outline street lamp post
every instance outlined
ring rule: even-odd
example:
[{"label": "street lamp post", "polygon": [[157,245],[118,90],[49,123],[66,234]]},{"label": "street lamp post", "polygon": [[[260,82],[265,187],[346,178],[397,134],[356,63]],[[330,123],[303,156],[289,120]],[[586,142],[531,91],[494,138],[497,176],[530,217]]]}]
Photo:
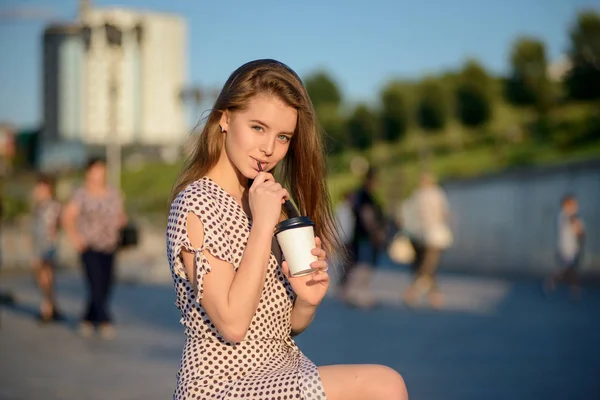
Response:
[{"label": "street lamp post", "polygon": [[114,188],[120,191],[121,159],[121,142],[118,130],[117,117],[117,104],[119,96],[117,77],[122,58],[122,31],[117,26],[107,23],[105,25],[106,40],[110,50],[109,55],[108,87],[109,93],[109,132],[106,148],[106,155],[109,181]]},{"label": "street lamp post", "polygon": [[[116,188],[120,189],[120,181],[122,165],[122,144],[118,129],[118,122],[117,117],[119,94],[118,72],[122,65],[123,53],[123,36],[126,31],[111,23],[106,23],[104,26],[107,44],[110,50],[109,61],[109,125],[110,134],[107,141],[106,152],[107,163],[110,183]],[[137,45],[141,45],[143,30],[141,24],[137,23],[131,30],[135,37]]]},{"label": "street lamp post", "polygon": [[[120,189],[121,165],[122,152],[121,141],[118,128],[118,104],[120,92],[119,91],[120,86],[118,80],[119,72],[122,67],[123,53],[123,35],[128,31],[110,22],[106,22],[102,28],[109,49],[108,56],[108,107],[109,111],[106,141],[106,156],[108,171],[108,178],[111,185],[117,189]],[[93,42],[92,38],[94,29],[85,23],[81,28],[81,34],[86,52],[90,50]],[[141,23],[138,23],[130,29],[135,38],[137,45],[141,45],[143,32]]]}]

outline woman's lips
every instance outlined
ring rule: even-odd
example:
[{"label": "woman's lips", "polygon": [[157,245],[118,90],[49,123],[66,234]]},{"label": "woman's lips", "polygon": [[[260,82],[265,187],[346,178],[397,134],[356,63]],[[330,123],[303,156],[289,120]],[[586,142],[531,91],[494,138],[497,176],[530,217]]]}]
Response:
[{"label": "woman's lips", "polygon": [[268,165],[268,163],[266,162],[264,162],[254,159],[257,170],[262,171],[266,170]]}]

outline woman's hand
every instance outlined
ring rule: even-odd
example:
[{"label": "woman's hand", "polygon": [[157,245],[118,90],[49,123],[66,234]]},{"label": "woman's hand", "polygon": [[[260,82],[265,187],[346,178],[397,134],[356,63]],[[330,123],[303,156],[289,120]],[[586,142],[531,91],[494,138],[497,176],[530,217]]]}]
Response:
[{"label": "woman's hand", "polygon": [[326,294],[330,283],[330,277],[327,271],[328,267],[326,259],[327,254],[322,247],[322,243],[319,237],[315,237],[315,243],[317,247],[312,250],[312,254],[317,256],[318,260],[309,265],[315,270],[312,274],[298,277],[293,277],[290,275],[288,262],[283,260],[282,269],[297,296],[296,302],[307,306],[314,307],[318,306]]},{"label": "woman's hand", "polygon": [[75,235],[74,235],[72,239],[73,245],[77,252],[82,253],[86,250],[87,246],[86,242],[85,241],[81,235],[77,234]]},{"label": "woman's hand", "polygon": [[80,211],[78,204],[72,200],[66,205],[62,217],[62,224],[70,239],[73,246],[77,252],[82,253],[86,250],[87,246],[86,242],[82,236],[79,232],[76,225],[76,221],[79,215]]},{"label": "woman's hand", "polygon": [[282,205],[289,196],[288,191],[275,181],[273,176],[269,173],[265,172],[259,172],[249,190],[249,204],[254,225],[259,225],[264,228],[273,231],[280,218]]}]

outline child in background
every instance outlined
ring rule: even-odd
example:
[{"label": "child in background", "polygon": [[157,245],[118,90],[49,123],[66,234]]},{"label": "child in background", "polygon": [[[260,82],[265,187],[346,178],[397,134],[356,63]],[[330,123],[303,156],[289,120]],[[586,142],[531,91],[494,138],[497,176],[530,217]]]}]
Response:
[{"label": "child in background", "polygon": [[40,175],[33,190],[33,198],[34,202],[32,235],[33,241],[33,255],[32,264],[42,296],[40,307],[40,321],[44,323],[63,319],[57,309],[54,294],[54,271],[56,263],[56,258],[59,220],[61,209],[60,203],[54,198],[54,182],[49,176]]}]

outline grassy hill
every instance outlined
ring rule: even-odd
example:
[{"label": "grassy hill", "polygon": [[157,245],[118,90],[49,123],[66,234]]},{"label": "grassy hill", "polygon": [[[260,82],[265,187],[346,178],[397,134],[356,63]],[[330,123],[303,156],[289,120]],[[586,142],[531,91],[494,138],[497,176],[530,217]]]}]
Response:
[{"label": "grassy hill", "polygon": [[[565,146],[561,146],[552,134],[545,138],[534,138],[523,127],[535,119],[535,114],[522,110],[517,110],[501,104],[496,110],[496,118],[485,130],[469,131],[454,122],[444,131],[433,134],[425,134],[413,129],[401,140],[395,143],[377,143],[367,151],[348,150],[329,157],[328,179],[332,196],[336,201],[343,191],[356,187],[360,181],[360,175],[351,172],[351,164],[362,159],[380,168],[380,187],[379,194],[384,204],[389,206],[409,193],[415,187],[420,169],[425,168],[435,173],[440,179],[463,177],[473,177],[504,170],[515,166],[532,165],[545,165],[600,157],[600,140]],[[167,208],[172,185],[181,167],[179,163],[174,165],[149,164],[139,171],[125,171],[123,175],[123,188],[126,194],[129,208],[136,212],[160,212]],[[565,106],[552,115],[555,121],[576,120],[596,111],[593,105],[578,105]],[[564,134],[556,130],[553,135]]]}]

